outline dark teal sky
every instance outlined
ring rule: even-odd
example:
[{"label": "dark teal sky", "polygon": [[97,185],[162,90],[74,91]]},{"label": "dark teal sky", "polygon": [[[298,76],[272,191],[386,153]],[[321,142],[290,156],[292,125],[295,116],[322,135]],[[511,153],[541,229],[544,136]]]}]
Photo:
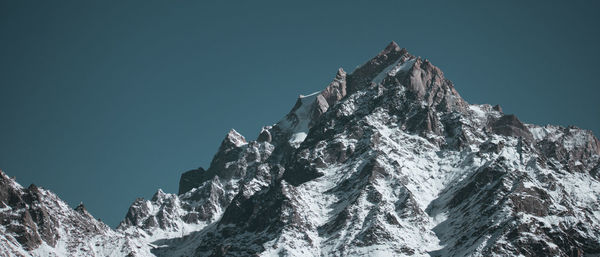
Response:
[{"label": "dark teal sky", "polygon": [[73,206],[83,201],[92,214],[113,226],[123,218],[130,203],[137,197],[150,197],[158,188],[176,193],[179,176],[184,171],[201,166],[206,167],[228,130],[234,128],[250,139],[255,139],[262,126],[276,122],[292,107],[298,94],[314,92],[325,87],[341,66],[349,72],[373,56],[393,40],[414,54],[428,58],[443,70],[464,98],[471,103],[501,104],[505,112],[517,114],[526,123],[574,125],[600,133],[600,86],[598,79],[600,64],[599,1],[451,1],[316,1],[311,3],[282,1],[95,1],[1,1],[0,6],[0,168],[24,185],[35,183],[53,191]]}]

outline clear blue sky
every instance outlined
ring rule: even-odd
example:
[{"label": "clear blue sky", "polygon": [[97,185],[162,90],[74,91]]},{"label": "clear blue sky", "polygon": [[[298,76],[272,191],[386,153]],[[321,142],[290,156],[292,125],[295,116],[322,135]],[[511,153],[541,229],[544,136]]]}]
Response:
[{"label": "clear blue sky", "polygon": [[175,193],[180,174],[187,170],[208,165],[220,142],[230,128],[234,128],[250,139],[255,139],[262,126],[276,122],[292,107],[298,94],[314,92],[325,87],[334,76],[338,66],[350,71],[373,56],[393,40],[414,54],[428,58],[443,70],[465,99],[471,103],[501,104],[505,112],[517,114],[526,123],[574,125],[600,133],[600,86],[598,80],[600,64],[600,21],[598,1],[407,1],[271,1],[146,1],[1,1],[0,9],[0,168],[26,186],[35,183],[53,191],[73,206],[83,201],[92,214],[114,226],[123,218],[130,203],[137,197],[150,197],[158,188]]}]

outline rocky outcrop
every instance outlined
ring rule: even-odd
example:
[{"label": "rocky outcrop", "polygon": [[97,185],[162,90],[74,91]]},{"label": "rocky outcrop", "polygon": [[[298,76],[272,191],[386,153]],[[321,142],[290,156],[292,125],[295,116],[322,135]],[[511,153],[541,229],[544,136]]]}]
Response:
[{"label": "rocky outcrop", "polygon": [[388,67],[392,65],[400,59],[404,55],[408,53],[406,49],[400,48],[395,42],[391,42],[388,46],[375,57],[358,68],[348,76],[347,87],[348,94],[351,94],[367,87],[370,86],[374,78],[381,73]]},{"label": "rocky outcrop", "polygon": [[533,136],[529,130],[516,116],[511,114],[512,115],[504,115],[497,120],[492,121],[491,127],[493,132],[501,135],[514,137],[521,138],[529,142],[533,142]]},{"label": "rocky outcrop", "polygon": [[257,138],[256,142],[269,142],[269,144],[272,140],[271,132],[269,131],[272,127],[268,126],[270,127],[263,127],[263,130],[262,128],[261,132]]},{"label": "rocky outcrop", "polygon": [[319,94],[326,100],[328,107],[334,105],[344,97],[347,95],[346,86],[346,73],[341,67],[337,72],[335,79]]},{"label": "rocky outcrop", "polygon": [[240,154],[243,150],[243,146],[247,143],[245,138],[236,131],[232,129],[226,136],[220,146],[217,155],[214,157],[208,170],[205,170],[201,167],[197,169],[188,171],[183,173],[180,178],[178,194],[182,194],[200,186],[205,182],[217,176],[226,179],[243,176],[243,174],[239,174],[240,170],[239,168],[227,164],[238,159]]},{"label": "rocky outcrop", "polygon": [[206,171],[201,167],[194,170],[187,171],[182,174],[179,183],[179,189],[178,194],[182,194],[194,188],[196,188],[202,185],[202,183],[210,179],[211,178]]},{"label": "rocky outcrop", "polygon": [[5,233],[9,234],[28,250],[36,249],[44,242],[51,246],[55,246],[58,235],[57,228],[57,221],[55,217],[51,216],[47,207],[41,204],[43,195],[39,188],[33,184],[26,188],[22,188],[11,179],[6,176],[1,170],[0,173],[0,206],[3,210],[10,209],[18,209],[18,212],[4,211],[0,212],[0,220],[2,225],[6,229]]}]

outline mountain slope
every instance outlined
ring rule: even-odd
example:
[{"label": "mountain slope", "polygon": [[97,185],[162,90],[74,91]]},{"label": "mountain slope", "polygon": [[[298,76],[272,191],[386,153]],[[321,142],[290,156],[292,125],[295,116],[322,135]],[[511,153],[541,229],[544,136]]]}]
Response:
[{"label": "mountain slope", "polygon": [[300,97],[290,113],[275,125],[263,128],[256,141],[235,140],[228,134],[208,170],[189,171],[182,176],[182,197],[188,197],[187,188],[199,187],[190,191],[221,188],[213,182],[233,182],[237,186],[199,199],[226,199],[210,206],[220,210],[211,216],[211,222],[184,238],[161,240],[165,247],[153,253],[170,257],[175,249],[186,255],[208,256],[285,255],[360,255],[477,256],[481,255],[572,256],[600,252],[598,196],[600,191],[598,179],[600,144],[591,132],[572,127],[538,126],[522,123],[516,116],[504,114],[499,106],[471,105],[464,101],[441,71],[427,60],[412,55],[392,43],[374,58],[349,75],[340,70],[331,84],[320,92]]},{"label": "mountain slope", "polygon": [[[515,115],[504,114],[499,106],[467,104],[440,69],[427,60],[412,54],[392,43],[375,57],[349,74],[340,69],[333,80],[324,90],[300,97],[289,113],[275,125],[263,127],[256,140],[248,140],[233,129],[227,134],[208,168],[188,171],[181,175],[179,194],[168,194],[159,190],[151,200],[137,199],[117,229],[111,230],[86,215],[85,222],[100,227],[93,235],[101,242],[111,242],[125,250],[112,255],[127,254],[166,256],[514,256],[580,256],[600,254],[600,142],[591,132],[574,127],[540,126],[522,123]],[[1,246],[25,254],[35,252],[37,241],[14,241],[7,243],[7,238]],[[50,209],[82,216],[67,208],[47,204]],[[74,218],[65,218],[61,227],[78,223]],[[25,205],[9,204],[10,208],[26,209]],[[28,190],[13,186],[23,196]],[[43,232],[44,226],[38,224],[37,229]]]}]

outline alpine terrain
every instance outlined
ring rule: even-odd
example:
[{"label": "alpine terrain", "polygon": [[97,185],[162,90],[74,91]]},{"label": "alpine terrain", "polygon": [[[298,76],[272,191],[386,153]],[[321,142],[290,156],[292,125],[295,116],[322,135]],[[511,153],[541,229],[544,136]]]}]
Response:
[{"label": "alpine terrain", "polygon": [[120,225],[114,230],[97,220],[81,205],[73,209],[51,192],[34,185],[24,188],[4,173],[0,173],[0,251],[2,256],[600,256],[600,141],[589,131],[575,127],[541,126],[523,123],[515,115],[505,114],[499,106],[468,104],[442,72],[428,60],[412,55],[393,42],[376,56],[351,73],[339,69],[332,82],[321,91],[299,97],[290,112],[277,123],[262,128],[255,140],[249,140],[234,130],[228,132],[209,166],[188,171],[181,176],[177,194],[159,191],[149,200],[137,199],[130,207]]}]

